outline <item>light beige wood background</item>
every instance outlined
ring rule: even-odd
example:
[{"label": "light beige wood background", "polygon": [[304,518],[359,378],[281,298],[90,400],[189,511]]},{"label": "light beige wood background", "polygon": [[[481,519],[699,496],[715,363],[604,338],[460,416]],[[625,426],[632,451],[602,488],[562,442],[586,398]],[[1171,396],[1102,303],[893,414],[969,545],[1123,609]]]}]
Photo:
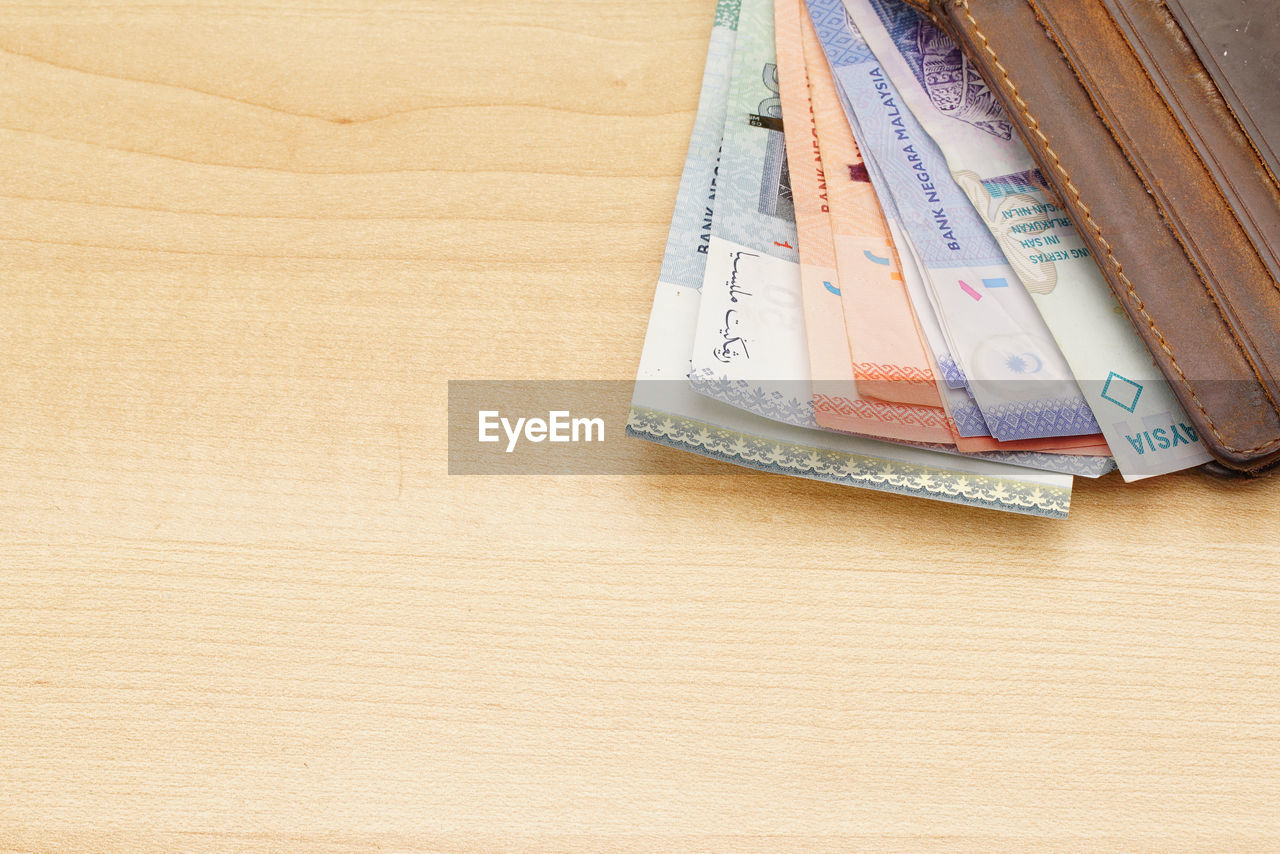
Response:
[{"label": "light beige wood background", "polygon": [[[446,380],[465,378],[611,378],[633,376],[698,91],[712,0],[184,2],[35,0],[0,6],[0,787],[0,849],[52,851],[784,850],[1278,850],[1280,842],[1280,482],[1225,485],[1194,473],[1141,484],[1079,482],[1069,522],[1039,521],[763,475],[463,478],[446,475]],[[657,465],[676,453],[635,443]]]}]

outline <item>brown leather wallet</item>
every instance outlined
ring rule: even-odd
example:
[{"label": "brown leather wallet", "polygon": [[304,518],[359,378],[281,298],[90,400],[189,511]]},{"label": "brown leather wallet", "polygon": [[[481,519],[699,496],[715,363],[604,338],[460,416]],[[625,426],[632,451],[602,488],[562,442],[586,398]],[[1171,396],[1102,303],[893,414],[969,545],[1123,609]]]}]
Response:
[{"label": "brown leather wallet", "polygon": [[1234,472],[1255,473],[1280,463],[1280,116],[1280,3],[1264,0],[909,0],[956,40],[996,94],[1097,259],[1105,276],[1214,457]]}]

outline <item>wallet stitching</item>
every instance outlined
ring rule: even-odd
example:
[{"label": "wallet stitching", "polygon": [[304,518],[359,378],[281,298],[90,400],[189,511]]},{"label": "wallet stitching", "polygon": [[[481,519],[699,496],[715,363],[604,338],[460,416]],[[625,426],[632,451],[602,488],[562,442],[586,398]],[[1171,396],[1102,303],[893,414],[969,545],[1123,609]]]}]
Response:
[{"label": "wallet stitching", "polygon": [[[1269,159],[1262,154],[1259,144],[1247,130],[1244,123],[1229,99],[1223,94],[1223,105],[1241,130],[1242,135],[1257,159],[1262,169],[1268,176],[1275,190],[1280,191],[1280,182],[1271,167]],[[1187,44],[1210,75],[1220,93],[1222,89],[1217,79],[1208,68],[1200,52],[1188,36]],[[1156,5],[1182,30],[1182,25],[1175,14],[1168,8],[1168,3],[1163,0]],[[1225,76],[1215,58],[1211,56],[1223,79],[1239,99],[1241,97]],[[1200,44],[1204,44],[1204,38],[1197,31],[1197,38]],[[1250,122],[1256,129],[1257,125],[1250,114]],[[1249,114],[1247,108],[1244,113]],[[1187,35],[1184,29],[1184,38]],[[1271,146],[1266,147],[1271,151]]]},{"label": "wallet stitching", "polygon": [[[1182,121],[1180,121],[1170,106],[1146,66],[1138,55],[1134,47],[1127,38],[1123,38],[1130,52],[1143,75],[1147,79],[1161,104],[1165,107],[1166,112],[1173,118],[1174,124],[1178,127],[1183,139],[1187,142],[1187,146],[1206,173],[1212,176],[1212,172],[1201,153],[1200,149],[1190,137]],[[1236,225],[1241,231],[1245,231],[1244,227],[1236,213],[1235,208],[1227,198],[1223,190],[1216,181],[1210,181],[1211,185],[1226,208],[1229,215]],[[1189,259],[1197,271],[1202,281],[1207,285],[1206,276],[1195,259],[1190,257],[1188,252]],[[1278,291],[1280,291],[1280,282],[1273,277],[1270,277],[1272,286]],[[1217,303],[1217,298],[1211,288],[1207,288],[1214,299]],[[1146,181],[1138,170],[1135,170],[1145,185]],[[1172,92],[1171,95],[1175,100],[1179,100],[1176,92]],[[1233,120],[1239,123],[1238,119],[1232,114]],[[1243,136],[1248,140],[1248,134],[1242,132]],[[1137,31],[1136,35],[1141,39],[1141,33]],[[1166,205],[1160,205],[1161,208],[1166,208]],[[1255,246],[1255,254],[1259,254]],[[1196,241],[1192,240],[1193,246]],[[1183,241],[1179,239],[1180,244]]]},{"label": "wallet stitching", "polygon": [[1127,297],[1148,324],[1178,375],[1181,383],[1191,396],[1213,434],[1224,449],[1240,454],[1251,454],[1280,444],[1280,437],[1249,449],[1236,448],[1222,436],[1176,358],[1164,335],[1146,309],[1132,282],[1123,271],[1123,266],[1115,256],[1111,245],[1094,219],[1089,208],[1083,201],[1068,171],[1062,165],[1058,156],[1011,79],[970,10],[968,0],[954,0],[953,6],[963,9],[966,17],[1001,76],[1001,83],[1009,92],[1030,128],[1040,140],[1078,205],[1085,215],[1085,219],[1105,249],[1106,256],[1113,266],[1117,275],[1125,284]]}]

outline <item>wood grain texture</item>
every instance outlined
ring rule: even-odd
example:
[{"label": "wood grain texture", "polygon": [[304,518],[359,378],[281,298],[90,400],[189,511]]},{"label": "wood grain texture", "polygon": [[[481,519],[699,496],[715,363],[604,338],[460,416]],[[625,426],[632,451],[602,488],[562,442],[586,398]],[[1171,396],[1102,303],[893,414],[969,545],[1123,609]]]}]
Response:
[{"label": "wood grain texture", "polygon": [[[184,2],[38,0],[0,5],[0,402],[0,851],[858,850],[1278,850],[1280,842],[1280,482],[1224,484],[1193,473],[1137,484],[1078,481],[1071,520],[1052,523],[764,475],[465,478],[446,475],[446,381],[465,378],[627,378],[634,374],[696,100],[712,7],[711,0]],[[636,442],[634,453],[663,461],[673,452]]]}]

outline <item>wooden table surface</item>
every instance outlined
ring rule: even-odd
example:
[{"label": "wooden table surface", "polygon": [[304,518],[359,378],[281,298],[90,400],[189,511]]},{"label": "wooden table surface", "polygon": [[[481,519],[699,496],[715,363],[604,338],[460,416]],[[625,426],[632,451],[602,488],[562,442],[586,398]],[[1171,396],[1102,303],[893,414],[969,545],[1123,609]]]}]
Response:
[{"label": "wooden table surface", "polygon": [[[713,2],[681,0],[384,0],[34,1],[0,6],[0,284],[3,288],[0,453],[0,851],[1279,850],[1280,835],[1280,481],[1226,484],[1192,473],[1136,484],[1078,481],[1069,521],[1036,520],[766,475],[449,477],[445,441],[447,380],[471,378],[626,379],[634,375],[693,114]],[[636,442],[658,464],[678,453]]]}]

